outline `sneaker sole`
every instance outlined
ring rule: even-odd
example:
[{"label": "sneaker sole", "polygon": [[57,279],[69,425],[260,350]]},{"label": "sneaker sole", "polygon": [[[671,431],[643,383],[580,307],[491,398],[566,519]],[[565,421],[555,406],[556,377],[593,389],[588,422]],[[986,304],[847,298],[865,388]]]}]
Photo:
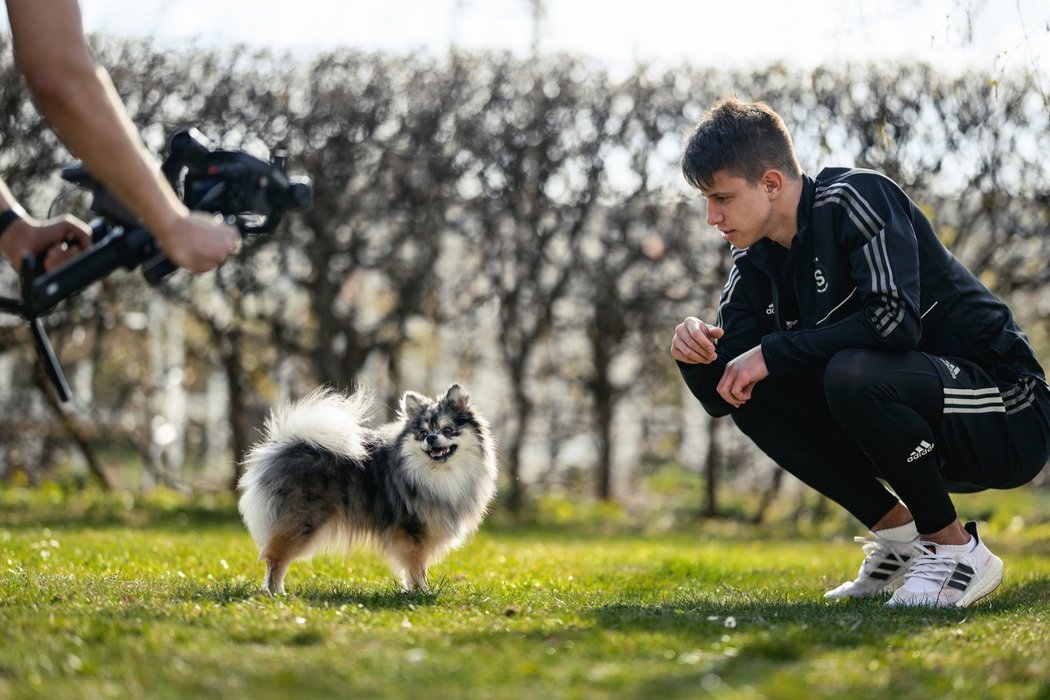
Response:
[{"label": "sneaker sole", "polygon": [[887,583],[880,589],[867,594],[844,593],[840,595],[830,595],[833,591],[828,591],[824,593],[824,600],[865,599],[883,597],[891,595],[904,584],[904,575],[902,574]]},{"label": "sneaker sole", "polygon": [[955,603],[955,607],[965,608],[993,592],[1001,583],[1004,571],[1003,561],[998,557],[992,554],[990,564],[977,584],[969,590]]}]

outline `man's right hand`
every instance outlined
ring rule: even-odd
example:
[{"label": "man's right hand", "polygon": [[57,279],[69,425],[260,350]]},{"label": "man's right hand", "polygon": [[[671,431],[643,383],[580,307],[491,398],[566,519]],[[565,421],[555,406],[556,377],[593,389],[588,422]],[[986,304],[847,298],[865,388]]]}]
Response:
[{"label": "man's right hand", "polygon": [[224,262],[228,255],[238,252],[241,246],[241,237],[239,231],[233,226],[224,224],[220,215],[211,215],[200,212],[191,212],[176,219],[173,224],[164,231],[153,231],[159,245],[170,261],[179,267],[195,273],[205,272],[218,266]]},{"label": "man's right hand", "polygon": [[722,328],[706,324],[696,317],[689,317],[676,327],[674,336],[671,346],[671,354],[674,359],[689,364],[709,364],[718,358],[714,342],[725,333]]}]

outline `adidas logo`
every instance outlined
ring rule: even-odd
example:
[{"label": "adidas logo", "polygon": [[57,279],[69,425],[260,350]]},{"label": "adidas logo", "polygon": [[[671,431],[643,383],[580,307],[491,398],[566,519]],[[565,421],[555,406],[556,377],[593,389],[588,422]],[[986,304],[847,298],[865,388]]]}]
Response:
[{"label": "adidas logo", "polygon": [[870,573],[870,578],[882,581],[887,581],[901,569],[912,557],[908,555],[903,555],[895,554],[896,560],[890,559],[886,559],[879,563],[875,570]]},{"label": "adidas logo", "polygon": [[946,367],[952,379],[956,379],[960,371],[960,368],[951,362],[946,359],[942,358],[938,358]]},{"label": "adidas logo", "polygon": [[913,449],[910,455],[907,459],[908,462],[912,462],[929,453],[935,447],[932,443],[922,440],[917,447]]},{"label": "adidas logo", "polygon": [[960,562],[956,566],[945,585],[964,592],[974,577],[976,570],[964,563]]}]

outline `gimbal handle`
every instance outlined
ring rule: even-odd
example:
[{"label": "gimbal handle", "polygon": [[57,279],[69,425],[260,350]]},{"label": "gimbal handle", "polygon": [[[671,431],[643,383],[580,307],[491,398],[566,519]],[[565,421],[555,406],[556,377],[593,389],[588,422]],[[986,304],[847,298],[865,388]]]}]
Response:
[{"label": "gimbal handle", "polygon": [[[150,233],[142,226],[127,227],[113,226],[101,240],[76,257],[60,266],[40,275],[36,274],[36,261],[24,258],[22,266],[23,274],[21,314],[28,320],[42,315],[66,298],[108,275],[117,268],[133,269],[145,259],[149,259],[159,253],[159,248]],[[107,225],[99,220],[92,223],[93,231],[97,232]]]}]

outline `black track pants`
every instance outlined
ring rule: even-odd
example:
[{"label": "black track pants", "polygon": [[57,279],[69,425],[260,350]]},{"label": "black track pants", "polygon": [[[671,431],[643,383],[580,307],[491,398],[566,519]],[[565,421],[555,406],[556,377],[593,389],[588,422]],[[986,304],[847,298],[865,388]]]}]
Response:
[{"label": "black track pants", "polygon": [[[837,502],[870,528],[895,505],[897,499],[878,479],[883,478],[911,510],[921,533],[932,533],[952,523],[956,516],[948,491],[973,491],[988,488],[1009,488],[1029,482],[1042,468],[1050,451],[1050,393],[1041,381],[1029,377],[1016,384],[996,384],[983,370],[965,361],[931,356],[918,352],[894,353],[848,350],[834,356],[822,376],[794,375],[767,378],[756,385],[750,401],[729,412],[742,431],[774,461],[808,485]],[[694,373],[683,367],[683,376],[695,395],[710,400],[712,388],[698,383],[716,381],[712,373]]]},{"label": "black track pants", "polygon": [[829,412],[818,378],[808,375],[787,375],[768,379],[757,384],[749,401],[731,413],[734,422],[761,450],[783,468],[811,487],[838,503],[870,528],[896,504],[897,500],[877,479],[877,472],[858,446]]}]

